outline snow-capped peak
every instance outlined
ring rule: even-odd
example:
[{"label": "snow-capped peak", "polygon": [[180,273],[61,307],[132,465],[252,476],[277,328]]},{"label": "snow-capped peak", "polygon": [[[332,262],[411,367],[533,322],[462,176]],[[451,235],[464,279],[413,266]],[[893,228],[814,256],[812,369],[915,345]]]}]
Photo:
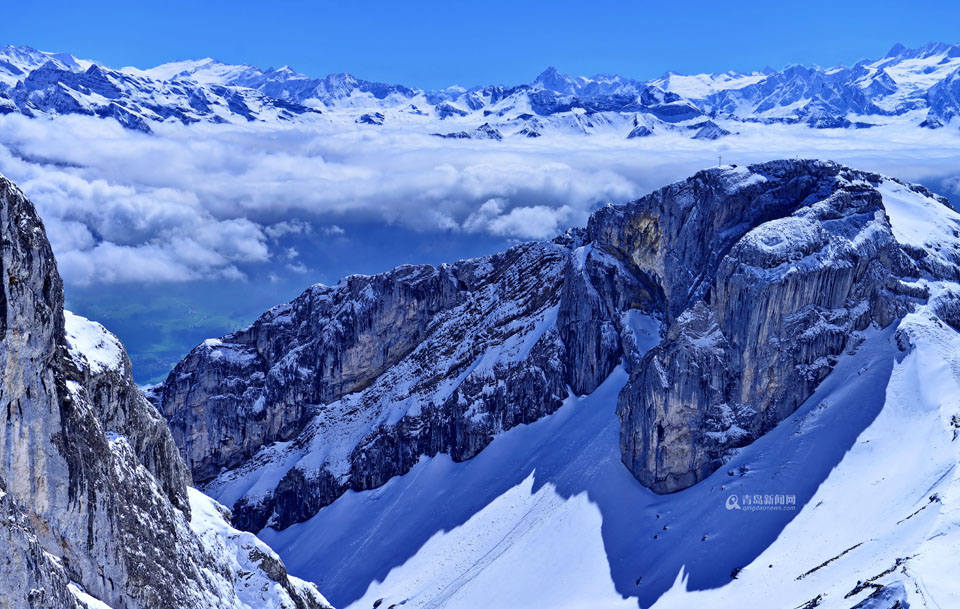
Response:
[{"label": "snow-capped peak", "polygon": [[578,88],[575,82],[567,75],[558,71],[557,69],[551,66],[539,74],[533,82],[533,86],[538,86],[543,89],[558,92],[564,94],[575,94]]}]

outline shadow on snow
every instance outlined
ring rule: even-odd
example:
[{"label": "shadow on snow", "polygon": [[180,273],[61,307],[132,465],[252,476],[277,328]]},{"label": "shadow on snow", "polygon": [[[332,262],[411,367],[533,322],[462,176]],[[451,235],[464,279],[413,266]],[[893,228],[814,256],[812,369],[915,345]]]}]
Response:
[{"label": "shadow on snow", "polygon": [[[406,563],[435,535],[456,530],[499,497],[533,475],[533,495],[548,484],[564,500],[585,493],[602,515],[601,535],[613,584],[620,596],[637,598],[640,607],[648,607],[673,585],[682,567],[688,575],[687,587],[693,590],[720,587],[731,581],[731,571],[749,564],[765,550],[803,507],[881,409],[897,349],[891,343],[896,323],[881,331],[871,331],[855,357],[845,356],[809,400],[775,429],[744,449],[719,471],[693,487],[671,495],[658,496],[640,485],[620,462],[617,397],[628,376],[620,367],[591,396],[572,399],[552,416],[501,434],[475,459],[456,464],[444,455],[422,461],[410,472],[373,491],[349,492],[310,520],[278,532],[266,528],[260,536],[277,550],[293,574],[315,581],[334,606],[345,607],[362,597],[372,582],[385,580],[391,570]],[[757,495],[795,496],[796,508],[771,511],[727,509],[728,496]]]}]

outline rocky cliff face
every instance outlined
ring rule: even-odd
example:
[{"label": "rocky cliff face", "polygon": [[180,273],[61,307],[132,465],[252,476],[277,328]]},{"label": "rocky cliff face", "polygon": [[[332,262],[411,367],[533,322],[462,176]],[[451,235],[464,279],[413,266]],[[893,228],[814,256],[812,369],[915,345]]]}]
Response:
[{"label": "rocky cliff face", "polygon": [[[201,345],[174,369],[159,395],[163,411],[196,479],[233,507],[239,524],[256,531],[269,523],[282,527],[307,518],[348,489],[373,488],[410,469],[421,456],[446,452],[459,461],[476,455],[498,432],[553,412],[568,394],[567,384],[590,392],[621,359],[619,310],[636,282],[620,267],[593,266],[604,277],[589,278],[584,261],[591,258],[590,248],[581,246],[575,233],[553,242],[525,244],[494,256],[439,266],[401,267],[384,275],[348,277],[336,286],[315,286],[291,303],[274,308],[245,330]],[[623,296],[608,302],[598,297],[593,280],[625,287]]]},{"label": "rocky cliff face", "polygon": [[772,428],[809,396],[844,351],[858,348],[854,333],[872,324],[885,327],[928,297],[913,279],[955,272],[958,252],[923,247],[923,236],[898,233],[888,219],[904,198],[954,213],[927,190],[826,162],[797,160],[708,170],[631,203],[598,210],[585,229],[576,229],[550,243],[526,243],[499,255],[437,267],[403,267],[375,277],[349,277],[335,287],[315,286],[294,301],[271,310],[249,328],[198,347],[169,376],[158,399],[197,481],[237,512],[244,528],[281,527],[306,519],[348,489],[370,489],[407,470],[422,456],[446,452],[458,461],[474,456],[499,432],[551,413],[568,393],[589,394],[623,361],[631,376],[619,399],[623,461],[641,482],[659,493],[680,490],[716,470],[736,450]]},{"label": "rocky cliff face", "polygon": [[460,296],[456,277],[447,269],[405,267],[384,276],[349,278],[336,288],[317,286],[293,302],[274,309],[252,327],[220,340],[207,341],[177,367],[164,387],[164,410],[197,480],[208,480],[225,467],[232,468],[252,456],[261,445],[290,438],[305,425],[310,405],[328,403],[367,386],[420,342],[433,315],[456,304]]},{"label": "rocky cliff face", "polygon": [[899,280],[918,277],[918,269],[896,242],[878,190],[882,178],[844,169],[836,165],[787,162],[732,172],[705,172],[624,207],[605,209],[591,218],[590,236],[607,243],[663,289],[665,314],[671,323],[665,340],[634,372],[620,397],[621,437],[624,461],[642,483],[659,492],[671,492],[689,486],[717,469],[732,449],[759,437],[796,409],[831,370],[839,354],[849,347],[851,334],[873,323],[884,327],[903,314],[924,294]]},{"label": "rocky cliff face", "polygon": [[3,369],[0,390],[0,530],[6,551],[0,559],[0,607],[103,607],[102,603],[114,608],[181,607],[323,607],[326,603],[312,585],[287,577],[274,553],[252,536],[230,529],[213,502],[186,486],[191,478],[161,417],[131,381],[129,361],[119,342],[99,325],[64,312],[62,285],[44,229],[32,206],[12,184],[0,176],[0,333],[0,363]]},{"label": "rocky cliff face", "polygon": [[[778,161],[742,169],[703,172],[625,206],[602,209],[590,219],[589,236],[627,262],[662,293],[662,309],[669,325],[663,342],[631,370],[631,379],[619,397],[623,461],[641,482],[657,492],[672,492],[692,485],[719,468],[732,453],[774,427],[802,403],[833,368],[839,354],[859,347],[853,333],[872,324],[885,327],[928,299],[927,291],[915,282],[919,278],[953,278],[959,254],[951,247],[960,217],[928,190],[830,163],[803,161]],[[911,223],[910,215],[932,207],[955,223],[941,227],[945,235],[913,234],[892,228],[890,216],[898,216],[903,226]]]}]

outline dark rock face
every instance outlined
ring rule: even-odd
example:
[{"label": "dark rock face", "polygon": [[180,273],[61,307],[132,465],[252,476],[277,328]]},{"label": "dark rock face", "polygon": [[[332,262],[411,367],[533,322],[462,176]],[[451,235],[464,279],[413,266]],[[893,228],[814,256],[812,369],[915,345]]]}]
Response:
[{"label": "dark rock face", "polygon": [[461,117],[465,116],[469,113],[447,102],[441,102],[435,106],[435,111],[438,117],[442,120],[453,116],[457,116]]},{"label": "dark rock face", "polygon": [[432,136],[448,139],[476,139],[501,141],[503,138],[501,132],[487,123],[484,123],[477,128],[470,131],[463,131],[447,133],[433,133]]},{"label": "dark rock face", "polygon": [[118,367],[94,369],[86,363],[81,353],[74,351],[65,363],[69,377],[83,388],[86,397],[102,428],[127,439],[139,462],[153,475],[164,494],[174,506],[188,514],[190,509],[185,487],[192,482],[190,472],[182,460],[164,419],[152,405],[148,403],[132,379],[130,363],[124,352]]},{"label": "dark rock face", "polygon": [[640,125],[635,127],[627,134],[627,139],[632,139],[651,136],[655,133],[649,128],[645,125]]},{"label": "dark rock face", "polygon": [[634,309],[645,311],[656,311],[658,304],[657,295],[651,291],[641,275],[605,250],[590,244],[574,252],[565,269],[557,326],[561,338],[566,348],[565,373],[567,382],[577,395],[589,394],[597,388],[621,360],[625,353],[623,340],[630,330],[625,327],[622,313]]},{"label": "dark rock face", "polygon": [[315,286],[289,304],[274,308],[252,326],[220,341],[207,341],[176,367],[162,390],[163,411],[197,481],[207,481],[224,468],[232,468],[252,456],[261,445],[291,438],[307,423],[311,405],[327,403],[366,387],[419,343],[435,314],[456,304],[461,296],[457,279],[449,268],[403,267],[385,275],[349,277],[336,287]]},{"label": "dark rock face", "polygon": [[[215,547],[198,535],[208,524],[191,523],[192,506],[187,487],[190,477],[160,414],[140,393],[130,375],[130,363],[116,339],[96,324],[63,312],[63,287],[45,231],[32,206],[11,183],[0,176],[0,275],[3,279],[0,301],[0,366],[0,536],[7,551],[0,561],[0,596],[5,607],[80,607],[69,583],[115,608],[182,607],[240,607],[236,592],[244,585],[224,554],[230,544]],[[290,580],[285,582],[294,592],[272,606],[322,607],[322,598],[311,586]],[[254,573],[255,580],[268,577]]]},{"label": "dark rock face", "polygon": [[356,121],[357,123],[362,124],[366,124],[380,126],[384,124],[385,117],[383,113],[379,112],[375,112],[371,113],[366,113],[360,116]]},{"label": "dark rock face", "polygon": [[706,172],[622,208],[605,210],[591,219],[591,237],[609,242],[663,290],[665,313],[671,322],[665,341],[635,370],[620,397],[621,441],[625,463],[643,484],[659,492],[672,492],[691,485],[718,469],[730,449],[754,440],[795,410],[832,369],[838,355],[850,346],[851,333],[874,323],[884,327],[906,312],[915,295],[898,278],[917,276],[918,269],[895,242],[880,194],[868,181],[881,179],[825,163],[783,162],[742,170],[740,185],[730,181],[737,172]]},{"label": "dark rock face", "polygon": [[672,492],[695,483],[717,469],[735,448],[751,442],[794,411],[832,369],[839,353],[857,348],[856,332],[872,324],[885,327],[928,296],[909,279],[955,269],[938,257],[960,255],[943,250],[935,256],[896,241],[879,190],[883,183],[914,191],[938,206],[943,203],[924,190],[827,162],[796,160],[708,170],[628,204],[598,209],[585,229],[573,229],[553,242],[523,244],[498,255],[436,267],[403,267],[375,277],[349,277],[333,287],[315,286],[291,303],[274,308],[245,330],[199,346],[171,374],[160,395],[162,410],[193,473],[213,495],[232,505],[243,528],[282,527],[307,519],[348,489],[370,489],[408,471],[421,457],[447,453],[456,460],[471,459],[500,432],[553,412],[569,393],[590,394],[621,362],[632,376],[619,399],[623,461],[641,482],[658,492]]},{"label": "dark rock face", "polygon": [[705,123],[695,126],[699,128],[695,134],[694,133],[693,139],[707,140],[716,140],[731,134],[731,132],[721,127],[712,121],[706,121]]},{"label": "dark rock face", "polygon": [[929,106],[928,114],[924,126],[936,128],[942,126],[960,114],[960,68],[933,86],[927,91],[927,99]]}]

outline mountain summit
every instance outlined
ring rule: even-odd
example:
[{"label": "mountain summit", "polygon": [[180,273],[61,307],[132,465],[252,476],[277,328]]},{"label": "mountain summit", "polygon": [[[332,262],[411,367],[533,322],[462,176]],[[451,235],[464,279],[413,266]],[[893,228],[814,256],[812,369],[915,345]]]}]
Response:
[{"label": "mountain summit", "polygon": [[[918,570],[931,569],[943,548],[923,549],[953,482],[941,472],[955,462],[955,450],[939,453],[915,472],[922,497],[903,492],[904,476],[893,463],[868,475],[843,455],[875,417],[883,426],[901,410],[914,373],[895,364],[945,357],[943,349],[957,341],[956,301],[960,292],[960,216],[945,201],[921,187],[826,161],[788,160],[706,170],[636,201],[595,211],[585,229],[573,229],[551,241],[521,244],[500,254],[438,266],[404,266],[380,275],[347,277],[335,286],[313,286],[292,302],[272,308],[250,327],[198,346],[175,368],[157,395],[160,407],[196,480],[219,501],[233,507],[237,523],[274,543],[299,573],[319,576],[327,569],[344,569],[323,583],[336,604],[363,606],[379,597],[468,606],[489,605],[489,578],[518,564],[555,560],[612,575],[615,593],[652,605],[686,572],[694,589],[718,588],[768,549],[794,518],[816,520],[820,485],[835,499],[864,485],[832,490],[832,469],[864,476],[871,495],[889,493],[883,508],[843,534],[763,569],[782,586],[782,606],[799,606],[827,590],[842,597],[869,573],[899,599],[912,599],[913,583],[883,569],[908,554]],[[931,397],[917,414],[920,435],[929,421],[949,420],[956,403]],[[730,514],[767,497],[771,506],[748,535]],[[806,581],[803,572],[856,544],[873,548]],[[469,523],[490,519],[520,533],[489,539]],[[520,596],[548,587],[543,572],[510,584]],[[578,540],[535,543],[537,527],[539,521]],[[475,572],[430,567],[474,555],[464,545],[477,548]],[[888,529],[924,505],[926,529]],[[599,507],[599,515],[572,515],[580,492]],[[931,446],[950,444],[953,432],[940,425],[930,438]],[[362,522],[391,523],[381,538],[363,527]],[[600,552],[575,559],[569,552],[599,543]],[[362,539],[378,539],[377,559],[362,550]],[[601,597],[605,575],[583,586]],[[943,368],[943,382],[956,387],[960,378]],[[752,583],[728,588],[749,595]],[[600,516],[600,537],[589,527]],[[432,535],[449,530],[449,543]]]}]

